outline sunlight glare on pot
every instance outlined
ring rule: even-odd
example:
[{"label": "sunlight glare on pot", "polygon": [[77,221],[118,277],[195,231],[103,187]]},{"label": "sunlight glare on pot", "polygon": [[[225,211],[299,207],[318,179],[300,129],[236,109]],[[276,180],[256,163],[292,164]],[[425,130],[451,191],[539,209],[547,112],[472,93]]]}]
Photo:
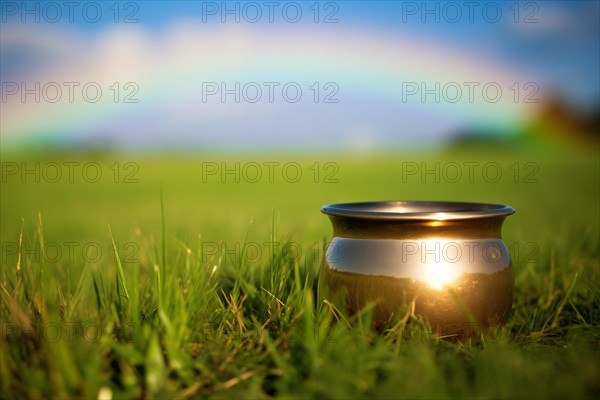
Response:
[{"label": "sunlight glare on pot", "polygon": [[444,261],[438,262],[431,262],[427,264],[424,280],[433,290],[442,290],[446,286],[453,283],[457,279],[460,274],[455,265]]},{"label": "sunlight glare on pot", "polygon": [[436,220],[441,221],[443,221],[447,219],[448,217],[446,213],[442,212],[436,212],[434,216]]}]

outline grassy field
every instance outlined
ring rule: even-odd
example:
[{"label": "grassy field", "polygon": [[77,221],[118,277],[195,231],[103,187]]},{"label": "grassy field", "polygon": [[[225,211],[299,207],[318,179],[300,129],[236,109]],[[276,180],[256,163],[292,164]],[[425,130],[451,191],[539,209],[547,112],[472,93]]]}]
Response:
[{"label": "grassy field", "polygon": [[[2,154],[0,309],[1,313],[0,398],[196,398],[266,398],[597,398],[600,394],[600,166],[597,152],[566,150],[508,150],[497,152],[474,149],[421,153],[388,153],[375,156],[266,154],[252,156],[108,154]],[[512,315],[505,327],[481,337],[460,342],[435,339],[418,319],[399,320],[382,333],[371,330],[368,310],[358,316],[348,316],[318,302],[315,290],[320,261],[332,228],[318,209],[326,203],[391,199],[479,201],[511,204],[518,212],[506,220],[503,235],[513,257],[515,292]]]}]

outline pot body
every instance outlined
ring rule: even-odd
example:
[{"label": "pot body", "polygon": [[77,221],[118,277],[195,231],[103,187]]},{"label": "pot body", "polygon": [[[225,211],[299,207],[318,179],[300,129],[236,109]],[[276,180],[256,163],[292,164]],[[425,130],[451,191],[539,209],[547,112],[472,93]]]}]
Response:
[{"label": "pot body", "polygon": [[[375,303],[375,325],[382,328],[408,312],[425,320],[439,337],[467,337],[500,325],[507,320],[512,306],[513,276],[509,252],[501,237],[501,227],[506,214],[472,215],[467,208],[466,218],[447,218],[439,213],[427,213],[415,218],[401,218],[408,213],[395,213],[395,218],[385,218],[390,215],[363,216],[351,215],[329,215],[334,232],[323,261],[320,277],[320,292],[324,298],[355,313],[370,303]],[[443,210],[443,204],[469,204],[465,203],[440,203]],[[370,204],[398,204],[394,203],[365,203]],[[404,204],[421,205],[413,202]]]}]

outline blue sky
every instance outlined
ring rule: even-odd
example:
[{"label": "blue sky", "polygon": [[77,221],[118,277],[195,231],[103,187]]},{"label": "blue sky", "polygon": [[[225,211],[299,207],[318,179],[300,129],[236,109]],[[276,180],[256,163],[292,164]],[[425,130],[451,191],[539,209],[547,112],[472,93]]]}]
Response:
[{"label": "blue sky", "polygon": [[[377,147],[407,143],[436,143],[459,131],[487,125],[500,130],[511,128],[498,122],[506,119],[520,124],[536,112],[531,104],[493,103],[481,99],[457,104],[414,95],[408,102],[399,101],[399,90],[412,81],[430,87],[454,82],[460,86],[472,76],[477,83],[498,82],[506,96],[514,94],[509,82],[535,83],[540,101],[555,95],[576,110],[587,111],[598,109],[600,81],[599,1],[490,2],[262,2],[141,1],[137,2],[81,2],[74,10],[74,22],[69,21],[67,2],[2,2],[1,82],[30,83],[66,80],[97,81],[107,93],[114,77],[123,77],[122,86],[131,81],[139,83],[139,103],[135,106],[85,102],[59,105],[17,101],[19,93],[6,97],[2,109],[11,111],[9,117],[3,116],[3,140],[14,144],[22,140],[77,141],[106,136],[107,140],[128,146],[173,143],[207,146],[226,146],[232,141],[243,147],[270,143],[312,146],[329,138],[332,145],[347,137],[349,145]],[[207,105],[194,96],[210,76],[211,82],[241,83],[270,81],[298,83],[304,94],[303,102],[293,105],[283,100],[257,105],[232,103]],[[306,103],[306,96],[313,95],[312,82],[317,80],[321,97],[328,82],[337,84],[339,101],[336,105]],[[93,24],[82,15],[83,6],[90,12],[99,9],[103,15]],[[23,123],[16,117],[33,114],[43,122],[38,125]],[[220,21],[223,8],[240,10],[238,24],[232,14],[225,15],[226,23]],[[21,15],[24,7],[39,12],[40,23],[33,14]],[[263,14],[256,24],[245,21],[256,17],[257,9]],[[298,8],[302,13],[297,22],[291,23]],[[272,23],[268,21],[269,6],[274,11]],[[62,16],[58,18],[53,7],[61,7]],[[520,87],[519,97],[527,94],[527,87]],[[127,16],[138,22],[123,23]],[[193,43],[187,53],[181,47]]]}]

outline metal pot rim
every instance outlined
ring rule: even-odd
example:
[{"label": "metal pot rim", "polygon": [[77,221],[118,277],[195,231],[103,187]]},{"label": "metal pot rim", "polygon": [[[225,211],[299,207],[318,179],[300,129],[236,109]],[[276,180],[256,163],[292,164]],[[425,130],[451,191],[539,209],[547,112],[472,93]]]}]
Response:
[{"label": "metal pot rim", "polygon": [[511,206],[499,204],[460,202],[436,201],[381,201],[375,202],[341,203],[325,205],[321,209],[322,213],[332,216],[376,220],[408,220],[435,221],[460,220],[507,216],[512,214],[516,211]]}]

